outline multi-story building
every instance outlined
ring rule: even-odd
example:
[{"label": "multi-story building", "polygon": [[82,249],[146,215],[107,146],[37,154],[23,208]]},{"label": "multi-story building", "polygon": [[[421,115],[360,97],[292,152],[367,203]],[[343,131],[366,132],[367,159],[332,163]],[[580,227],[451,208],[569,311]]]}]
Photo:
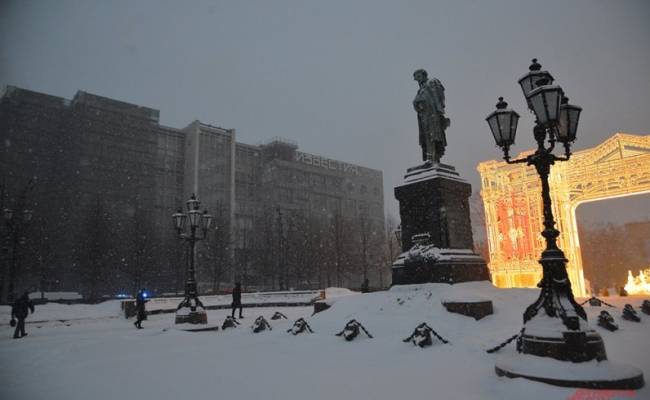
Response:
[{"label": "multi-story building", "polygon": [[[0,101],[0,132],[3,144],[1,161],[4,206],[14,205],[22,188],[36,178],[26,202],[35,209],[35,219],[43,228],[43,236],[52,237],[52,246],[58,249],[51,256],[50,286],[60,285],[70,289],[80,285],[75,273],[82,266],[83,238],[88,236],[89,214],[100,209],[110,227],[110,239],[119,242],[107,263],[114,290],[131,289],[120,286],[120,274],[131,274],[134,267],[127,264],[132,247],[153,246],[146,261],[155,264],[145,272],[160,279],[131,278],[151,282],[162,291],[183,285],[183,250],[176,246],[170,216],[193,192],[214,216],[217,230],[199,255],[205,264],[232,263],[231,274],[224,274],[210,267],[199,277],[205,285],[231,280],[261,261],[252,250],[259,239],[259,225],[264,216],[283,212],[289,225],[292,214],[327,220],[338,216],[359,222],[375,235],[383,234],[383,187],[381,171],[298,151],[297,144],[278,139],[259,146],[236,142],[235,129],[226,129],[195,121],[180,130],[159,124],[159,111],[79,91],[71,100],[9,86]],[[131,237],[135,225],[150,225],[151,234]],[[26,276],[23,284],[34,284],[35,278]],[[27,257],[25,264],[37,263]]]}]

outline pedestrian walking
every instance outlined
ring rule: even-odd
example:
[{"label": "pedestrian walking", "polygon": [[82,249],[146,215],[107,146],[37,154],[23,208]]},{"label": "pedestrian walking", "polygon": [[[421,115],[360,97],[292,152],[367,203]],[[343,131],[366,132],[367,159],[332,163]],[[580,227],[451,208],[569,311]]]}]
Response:
[{"label": "pedestrian walking", "polygon": [[145,303],[148,301],[147,298],[146,288],[142,288],[138,293],[136,297],[136,320],[133,324],[139,329],[143,329],[141,325],[142,321],[147,319],[146,312]]},{"label": "pedestrian walking", "polygon": [[25,331],[25,320],[30,310],[33,315],[34,311],[34,306],[30,299],[29,300],[28,292],[24,292],[24,294],[13,303],[11,312],[12,324],[13,325],[16,319],[17,319],[15,330],[13,338],[16,339],[21,338],[28,335]]},{"label": "pedestrian walking", "polygon": [[241,283],[236,281],[235,286],[235,287],[232,292],[232,299],[233,297],[232,306],[232,318],[236,317],[235,316],[235,311],[238,307],[239,309],[239,319],[244,318],[242,314],[241,292]]}]

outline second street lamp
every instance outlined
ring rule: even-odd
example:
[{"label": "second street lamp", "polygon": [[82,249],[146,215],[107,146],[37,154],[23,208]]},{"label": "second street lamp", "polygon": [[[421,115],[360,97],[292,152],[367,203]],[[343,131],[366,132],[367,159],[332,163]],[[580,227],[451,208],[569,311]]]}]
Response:
[{"label": "second street lamp", "polygon": [[189,258],[184,298],[177,308],[175,323],[180,324],[184,323],[197,324],[207,324],[207,315],[204,307],[198,296],[197,284],[195,276],[195,250],[196,242],[202,240],[206,239],[208,231],[211,225],[212,217],[206,210],[201,211],[199,202],[193,193],[191,197],[186,203],[187,207],[187,215],[180,209],[172,215],[174,226],[179,237],[189,244]]},{"label": "second street lamp", "polygon": [[[607,389],[638,389],[644,385],[643,373],[634,367],[618,365],[608,362],[604,343],[600,335],[588,324],[585,310],[575,301],[566,267],[567,259],[556,243],[560,233],[555,227],[550,194],[549,177],[551,167],[557,161],[568,161],[571,156],[571,144],[575,140],[581,108],[569,104],[560,86],[552,85],[552,78],[534,58],[529,73],[519,80],[528,105],[537,118],[532,132],[538,147],[535,152],[523,158],[511,160],[509,153],[510,146],[514,144],[519,115],[514,111],[507,109],[507,104],[500,97],[496,109],[486,119],[497,144],[503,151],[505,161],[509,164],[524,163],[529,166],[533,166],[540,177],[544,228],[541,234],[546,242],[546,249],[541,253],[542,278],[538,285],[541,289],[538,299],[526,309],[523,315],[524,326],[517,342],[518,355],[502,358],[495,366],[497,374],[512,377],[520,377],[562,386]],[[564,144],[565,152],[563,157],[554,155],[553,151],[558,141]],[[544,368],[536,368],[535,363],[542,363]]]}]

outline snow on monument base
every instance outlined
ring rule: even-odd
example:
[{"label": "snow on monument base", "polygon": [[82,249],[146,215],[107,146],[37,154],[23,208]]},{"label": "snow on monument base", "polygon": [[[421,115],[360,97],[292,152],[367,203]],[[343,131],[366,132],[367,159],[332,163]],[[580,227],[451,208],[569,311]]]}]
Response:
[{"label": "snow on monument base", "polygon": [[400,255],[392,265],[392,285],[398,285],[422,283],[446,283],[450,284],[473,281],[490,281],[490,275],[485,261],[471,250],[459,249],[440,249],[432,245],[415,245],[408,251]]},{"label": "snow on monument base", "polygon": [[395,261],[392,269],[393,285],[424,283],[447,283],[451,284],[463,282],[490,280],[489,271],[485,261],[472,250],[474,246],[471,226],[469,200],[471,193],[471,185],[461,178],[453,166],[436,163],[426,163],[417,167],[409,168],[402,184],[395,188],[395,196],[400,205],[401,232],[400,236],[401,240],[402,253]]},{"label": "snow on monument base", "polygon": [[561,361],[548,357],[540,357],[527,354],[518,353],[513,355],[502,356],[495,364],[496,375],[512,378],[524,378],[557,386],[596,389],[636,390],[644,387],[644,379],[642,371],[635,367],[623,364],[614,363],[607,360],[600,361],[594,360],[586,362],[577,362]]}]

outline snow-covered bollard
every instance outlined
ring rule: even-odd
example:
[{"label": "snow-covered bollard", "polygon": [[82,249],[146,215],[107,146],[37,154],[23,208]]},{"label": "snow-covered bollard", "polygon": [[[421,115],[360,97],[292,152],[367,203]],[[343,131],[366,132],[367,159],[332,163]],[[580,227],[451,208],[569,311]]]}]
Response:
[{"label": "snow-covered bollard", "polygon": [[263,316],[259,316],[254,322],[252,326],[253,333],[258,333],[267,329],[272,330],[271,326],[270,325]]},{"label": "snow-covered bollard", "polygon": [[236,328],[236,327],[241,324],[234,318],[230,316],[227,316],[222,325],[222,330],[224,330],[228,328]]},{"label": "snow-covered bollard", "polygon": [[347,323],[342,331],[336,334],[336,336],[343,336],[347,341],[351,341],[358,336],[360,329],[370,338],[374,337],[367,331],[363,325],[354,319]]},{"label": "snow-covered bollard", "polygon": [[292,333],[294,336],[301,333],[305,332],[306,330],[310,333],[313,333],[313,331],[306,321],[305,322],[304,318],[299,318],[299,319],[295,321],[293,327],[287,330],[288,333]]},{"label": "snow-covered bollard", "polygon": [[641,306],[641,308],[642,312],[648,315],[650,315],[650,300],[644,300]]},{"label": "snow-covered bollard", "polygon": [[286,319],[288,318],[283,314],[279,312],[275,312],[271,318],[271,320]]},{"label": "snow-covered bollard", "polygon": [[405,343],[410,341],[414,344],[422,348],[432,345],[432,339],[431,334],[435,335],[442,343],[446,344],[448,341],[441,337],[441,336],[425,323],[422,323],[416,327],[413,334],[403,340]]},{"label": "snow-covered bollard", "polygon": [[636,311],[631,304],[625,304],[624,308],[623,309],[622,317],[623,319],[635,322],[640,322],[641,320]]},{"label": "snow-covered bollard", "polygon": [[605,310],[602,310],[599,315],[598,318],[598,325],[612,332],[618,330],[618,326],[615,322],[614,318]]},{"label": "snow-covered bollard", "polygon": [[608,303],[601,299],[594,296],[593,296],[581,303],[580,304],[581,306],[587,304],[588,302],[590,306],[595,307],[601,307],[603,304],[609,307],[615,308],[614,307],[614,306]]},{"label": "snow-covered bollard", "polygon": [[595,297],[591,297],[588,301],[590,306],[595,307],[599,307],[602,305],[602,301],[599,299]]}]

